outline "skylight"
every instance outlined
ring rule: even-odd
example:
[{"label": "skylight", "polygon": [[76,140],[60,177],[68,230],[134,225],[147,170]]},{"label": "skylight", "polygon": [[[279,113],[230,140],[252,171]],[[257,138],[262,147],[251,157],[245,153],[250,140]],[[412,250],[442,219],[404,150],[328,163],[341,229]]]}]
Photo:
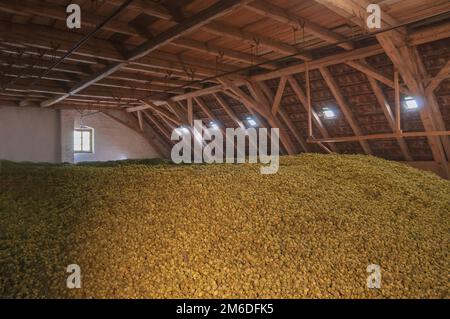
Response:
[{"label": "skylight", "polygon": [[323,110],[323,114],[326,120],[327,119],[332,119],[336,117],[336,115],[334,111],[328,108],[326,108]]},{"label": "skylight", "polygon": [[218,123],[215,121],[210,121],[209,123],[209,127],[213,129],[218,129],[219,127]]},{"label": "skylight", "polygon": [[247,121],[248,125],[252,127],[256,127],[257,125],[257,123],[253,118],[249,117],[248,116]]},{"label": "skylight", "polygon": [[419,107],[417,102],[413,97],[409,96],[407,97],[405,97],[404,102],[405,108],[408,110],[414,110],[419,108],[417,107]]}]

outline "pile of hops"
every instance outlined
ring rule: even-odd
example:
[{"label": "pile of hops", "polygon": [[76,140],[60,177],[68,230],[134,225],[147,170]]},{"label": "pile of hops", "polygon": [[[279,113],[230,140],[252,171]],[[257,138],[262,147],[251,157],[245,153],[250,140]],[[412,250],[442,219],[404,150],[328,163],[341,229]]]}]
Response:
[{"label": "pile of hops", "polygon": [[[430,173],[419,171],[401,164],[365,156],[311,155],[281,158],[279,173],[272,175],[260,175],[260,164],[186,165],[181,166],[162,163],[127,163],[123,165],[81,166],[2,163],[0,189],[0,297],[113,298],[400,298],[426,297],[448,298],[450,183]],[[367,267],[370,263],[381,266],[381,289],[368,289],[367,284]],[[66,266],[77,263],[81,269],[81,289],[68,289]]]}]

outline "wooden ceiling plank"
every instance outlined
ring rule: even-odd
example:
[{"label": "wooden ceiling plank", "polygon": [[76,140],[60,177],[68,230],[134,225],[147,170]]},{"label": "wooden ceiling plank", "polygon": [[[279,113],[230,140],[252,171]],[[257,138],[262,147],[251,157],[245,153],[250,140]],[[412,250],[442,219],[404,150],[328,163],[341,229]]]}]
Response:
[{"label": "wooden ceiling plank", "polygon": [[320,26],[306,19],[297,16],[283,9],[264,0],[258,0],[247,5],[246,7],[254,12],[264,16],[269,17],[277,21],[291,25],[297,28],[304,29],[309,33],[314,35],[321,39],[330,43],[338,43],[339,46],[347,50],[350,50],[354,48],[353,44],[349,41],[344,43],[345,37]]},{"label": "wooden ceiling plank", "polygon": [[[214,19],[219,17],[229,12],[245,2],[248,2],[248,0],[241,1],[237,0],[223,0],[202,11],[190,18],[147,41],[127,54],[126,62],[127,62],[136,60],[143,57],[149,53],[187,33],[191,32]],[[67,93],[62,96],[45,101],[41,103],[41,106],[47,107],[62,101],[66,98],[111,74],[123,67],[127,63],[121,62],[107,67],[103,70],[93,75],[87,79],[71,88]]]},{"label": "wooden ceiling plank", "polygon": [[212,22],[204,27],[208,31],[217,35],[220,35],[243,41],[249,41],[253,42],[257,41],[259,45],[266,48],[282,54],[286,54],[290,55],[297,54],[297,57],[303,60],[311,60],[311,55],[306,53],[301,53],[293,46],[268,37],[241,29],[233,26],[218,22]]},{"label": "wooden ceiling plank", "polygon": [[[135,0],[129,5],[129,9],[144,13],[150,16],[166,20],[170,20],[173,18],[171,13],[163,6],[159,4],[152,1]],[[124,0],[106,0],[116,6],[120,6]]]},{"label": "wooden ceiling plank", "polygon": [[276,67],[272,65],[268,64],[268,60],[264,58],[257,56],[234,50],[220,47],[215,45],[211,43],[206,43],[193,40],[185,38],[175,40],[171,43],[178,46],[213,55],[220,58],[224,57],[251,65],[257,64],[261,64],[265,63],[267,64],[260,67],[266,68],[272,70],[276,69]]},{"label": "wooden ceiling plank", "polygon": [[149,53],[162,46],[169,43],[174,40],[179,38],[183,35],[191,32],[207,24],[213,20],[230,12],[240,6],[250,2],[250,0],[223,0],[216,3],[204,10],[200,12],[167,30],[157,35],[153,38],[147,41],[133,50],[128,55],[128,60],[135,60],[145,56]]}]

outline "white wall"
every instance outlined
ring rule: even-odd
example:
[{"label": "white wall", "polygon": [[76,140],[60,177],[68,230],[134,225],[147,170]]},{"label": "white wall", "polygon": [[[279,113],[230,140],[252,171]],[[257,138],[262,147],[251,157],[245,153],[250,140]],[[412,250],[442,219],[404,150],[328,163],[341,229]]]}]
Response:
[{"label": "white wall", "polygon": [[[158,154],[155,150],[143,136],[120,123],[101,113],[95,113],[95,114],[83,117],[83,124],[94,129],[94,153],[89,154],[85,153],[74,154],[74,162],[93,161],[102,161],[115,160],[134,159],[157,158]],[[79,114],[75,117],[75,127],[80,127],[80,117]]]},{"label": "white wall", "polygon": [[0,159],[4,159],[13,161],[48,162],[55,163],[60,162],[59,110],[35,108],[4,107],[0,106]]},{"label": "white wall", "polygon": [[73,154],[73,132],[80,124],[80,113],[73,110],[60,110],[24,107],[0,107],[0,158],[15,161],[48,162],[55,163],[62,162],[103,161],[129,159],[155,158],[159,156],[157,151],[151,146],[146,138],[137,132],[117,122],[103,114],[99,113],[84,117],[83,124],[92,127],[94,131],[94,154]]}]

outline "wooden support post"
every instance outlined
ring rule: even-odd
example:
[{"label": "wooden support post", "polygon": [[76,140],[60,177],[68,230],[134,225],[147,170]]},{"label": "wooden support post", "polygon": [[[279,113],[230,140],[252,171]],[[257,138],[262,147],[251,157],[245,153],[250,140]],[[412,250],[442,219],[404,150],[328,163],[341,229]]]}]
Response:
[{"label": "wooden support post", "polygon": [[398,70],[396,69],[395,68],[394,75],[395,95],[395,104],[396,124],[396,132],[401,132],[401,112],[400,93],[399,74]]},{"label": "wooden support post", "polygon": [[187,102],[188,104],[187,110],[188,116],[188,124],[191,126],[193,126],[193,102],[192,98],[188,98]]},{"label": "wooden support post", "polygon": [[145,130],[144,129],[143,124],[142,111],[137,111],[137,114],[139,126],[141,131]]},{"label": "wooden support post", "polygon": [[306,62],[306,76],[307,96],[307,106],[308,126],[308,135],[309,137],[313,137],[312,120],[312,111],[311,92],[310,79],[309,64],[310,63]]}]

